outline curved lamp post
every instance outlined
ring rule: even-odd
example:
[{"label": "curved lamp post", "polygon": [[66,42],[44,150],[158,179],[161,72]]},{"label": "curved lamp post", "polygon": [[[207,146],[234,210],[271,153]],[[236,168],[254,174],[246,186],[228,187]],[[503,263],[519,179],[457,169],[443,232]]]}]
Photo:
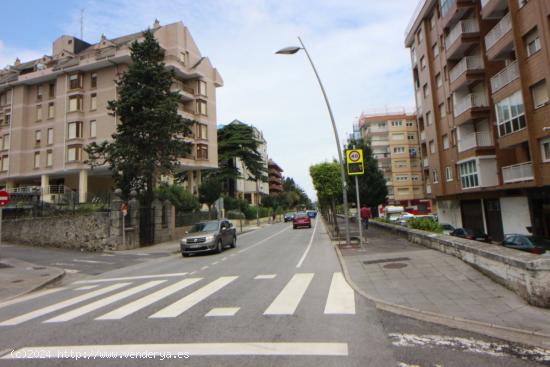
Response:
[{"label": "curved lamp post", "polygon": [[275,54],[292,55],[303,49],[307,56],[315,74],[323,94],[330,117],[337,147],[341,174],[342,193],[344,209],[345,219],[346,245],[350,245],[350,233],[349,229],[348,206],[347,191],[346,186],[344,162],[343,161],[342,152],[337,129],[334,117],[328,98],[321,80],[316,68],[305,46],[300,37],[297,37],[302,47],[293,46],[284,48],[276,52]]}]

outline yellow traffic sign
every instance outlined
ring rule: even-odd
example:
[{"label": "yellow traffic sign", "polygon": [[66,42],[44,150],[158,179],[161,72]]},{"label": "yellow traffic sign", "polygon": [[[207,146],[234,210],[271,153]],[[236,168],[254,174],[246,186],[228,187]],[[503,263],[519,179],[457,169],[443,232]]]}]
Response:
[{"label": "yellow traffic sign", "polygon": [[351,149],[346,151],[346,157],[347,169],[348,175],[359,175],[364,174],[363,152],[362,149]]}]

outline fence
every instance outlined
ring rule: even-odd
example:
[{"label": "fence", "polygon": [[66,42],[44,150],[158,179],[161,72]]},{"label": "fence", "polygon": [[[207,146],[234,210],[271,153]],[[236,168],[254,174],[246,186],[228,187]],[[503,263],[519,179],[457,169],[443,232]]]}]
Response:
[{"label": "fence", "polygon": [[208,220],[212,220],[217,219],[217,210],[213,210],[209,212],[202,211],[194,212],[188,213],[190,212],[176,212],[175,223],[175,227],[181,227],[188,226],[201,221]]}]

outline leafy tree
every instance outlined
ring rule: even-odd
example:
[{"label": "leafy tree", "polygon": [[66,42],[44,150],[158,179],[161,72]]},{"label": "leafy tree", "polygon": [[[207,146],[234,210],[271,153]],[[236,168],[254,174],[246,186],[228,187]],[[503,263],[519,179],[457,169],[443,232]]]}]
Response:
[{"label": "leafy tree", "polygon": [[190,127],[195,121],[182,118],[177,112],[180,94],[170,90],[174,76],[173,70],[166,69],[163,61],[163,53],[151,30],[143,32],[143,42],[134,41],[130,46],[132,62],[128,65],[128,69],[116,83],[117,87],[118,99],[108,102],[108,109],[121,120],[112,136],[112,142],[92,143],[85,148],[89,156],[89,163],[93,166],[108,165],[112,172],[115,183],[126,195],[133,189],[143,192],[144,205],[150,206],[153,199],[154,189],[159,175],[175,175],[179,167],[179,159],[191,151],[191,144],[186,142],[182,138],[191,134]]},{"label": "leafy tree", "polygon": [[219,179],[212,175],[208,175],[203,181],[199,187],[199,201],[204,204],[208,205],[209,211],[211,211],[211,207],[215,202],[221,195],[222,185]]},{"label": "leafy tree", "polygon": [[156,194],[160,200],[169,200],[176,209],[178,211],[187,212],[191,212],[196,211],[200,209],[200,204],[198,200],[195,196],[180,185],[162,185],[156,189]]},{"label": "leafy tree", "polygon": [[331,211],[333,215],[333,219],[336,227],[337,227],[336,212],[336,206],[337,198],[342,194],[342,188],[340,166],[337,162],[332,162],[330,163],[322,163],[314,165],[310,167],[310,175],[320,203],[330,205]]}]

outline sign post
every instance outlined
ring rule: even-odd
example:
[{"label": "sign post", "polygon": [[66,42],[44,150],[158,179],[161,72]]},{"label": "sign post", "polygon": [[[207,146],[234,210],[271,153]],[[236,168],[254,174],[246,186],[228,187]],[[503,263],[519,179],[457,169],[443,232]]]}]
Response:
[{"label": "sign post", "polygon": [[360,204],[360,200],[358,182],[358,175],[364,174],[364,170],[363,153],[362,149],[353,149],[349,150],[346,150],[346,159],[348,175],[355,176],[356,195],[357,217],[357,221],[359,229],[359,242],[361,246],[363,240],[362,225],[360,211],[361,207]]},{"label": "sign post", "polygon": [[6,206],[9,202],[10,197],[8,192],[5,190],[0,190],[0,245],[1,247],[2,235],[2,227],[3,207]]}]

